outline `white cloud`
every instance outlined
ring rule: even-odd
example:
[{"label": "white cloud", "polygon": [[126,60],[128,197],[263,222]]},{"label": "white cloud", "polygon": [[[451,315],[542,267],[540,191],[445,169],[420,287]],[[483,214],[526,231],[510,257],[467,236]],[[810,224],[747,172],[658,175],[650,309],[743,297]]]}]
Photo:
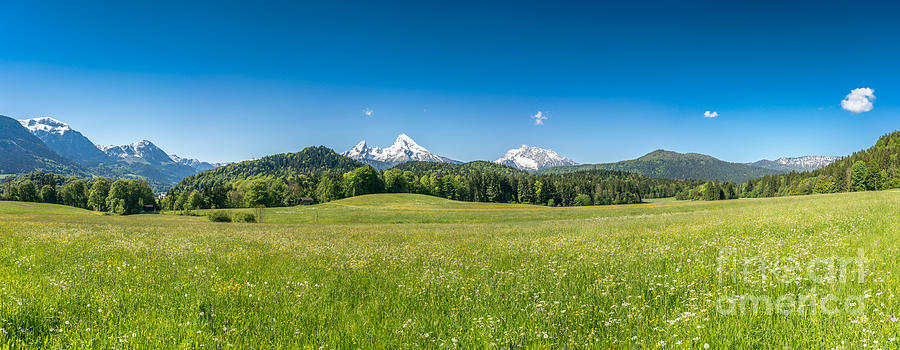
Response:
[{"label": "white cloud", "polygon": [[719,114],[715,111],[710,111],[708,110],[704,112],[704,117],[709,118],[715,118],[719,116]]},{"label": "white cloud", "polygon": [[866,87],[868,88],[857,88],[852,90],[841,102],[841,107],[846,110],[852,113],[861,113],[871,111],[873,108],[873,101],[875,100],[874,89]]},{"label": "white cloud", "polygon": [[537,114],[534,115],[529,118],[534,119],[535,123],[535,125],[543,125],[545,120],[549,119],[548,118],[542,111],[538,111]]},{"label": "white cloud", "polygon": [[374,110],[370,109],[371,108],[367,108],[363,110],[364,115],[368,117],[370,117],[374,115],[375,114]]}]

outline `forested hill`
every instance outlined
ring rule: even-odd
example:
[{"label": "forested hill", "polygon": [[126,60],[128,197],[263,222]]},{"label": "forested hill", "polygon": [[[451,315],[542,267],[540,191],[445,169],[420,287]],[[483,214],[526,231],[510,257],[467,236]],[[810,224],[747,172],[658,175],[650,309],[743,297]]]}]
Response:
[{"label": "forested hill", "polygon": [[409,171],[417,175],[428,173],[437,173],[443,175],[466,175],[476,173],[493,172],[506,175],[523,174],[526,172],[511,167],[486,161],[475,161],[459,164],[415,161],[400,164],[392,168],[402,171]]},{"label": "forested hill", "polygon": [[253,177],[289,177],[297,175],[320,174],[341,174],[363,166],[360,162],[340,155],[329,148],[324,146],[308,147],[298,152],[273,155],[259,159],[240,162],[212,169],[184,178],[169,191],[172,192],[209,188],[218,185],[222,185],[231,181],[245,179]]},{"label": "forested hill", "polygon": [[762,177],[745,183],[742,189],[742,197],[767,197],[774,196],[873,190],[879,190],[891,188],[900,188],[900,131],[895,131],[879,138],[873,146],[836,161],[829,165],[813,171],[798,173],[794,172],[790,173]]},{"label": "forested hill", "polygon": [[685,154],[663,150],[657,150],[636,159],[604,164],[588,164],[573,166],[555,167],[538,172],[541,174],[556,174],[595,169],[627,171],[636,172],[645,176],[655,178],[730,181],[739,183],[762,176],[781,173],[780,171],[743,164],[726,162],[707,155],[692,153]]}]

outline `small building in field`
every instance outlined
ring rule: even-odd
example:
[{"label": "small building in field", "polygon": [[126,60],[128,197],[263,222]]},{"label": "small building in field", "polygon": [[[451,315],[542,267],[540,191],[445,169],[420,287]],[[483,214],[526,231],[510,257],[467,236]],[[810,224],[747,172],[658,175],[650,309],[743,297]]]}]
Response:
[{"label": "small building in field", "polygon": [[310,197],[302,197],[301,196],[299,205],[310,205],[314,204],[314,199]]}]

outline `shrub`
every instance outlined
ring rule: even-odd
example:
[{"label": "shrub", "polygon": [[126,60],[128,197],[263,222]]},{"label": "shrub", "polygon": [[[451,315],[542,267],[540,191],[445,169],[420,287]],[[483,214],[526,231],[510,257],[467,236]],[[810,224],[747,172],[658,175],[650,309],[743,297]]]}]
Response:
[{"label": "shrub", "polygon": [[208,219],[212,222],[230,222],[233,220],[232,219],[227,212],[223,211],[214,211],[207,214]]},{"label": "shrub", "polygon": [[884,183],[883,189],[889,189],[900,188],[900,177],[896,177],[890,181]]},{"label": "shrub", "polygon": [[593,205],[593,201],[592,201],[591,197],[586,194],[578,194],[574,199],[574,204],[577,206],[588,206]]},{"label": "shrub", "polygon": [[244,222],[251,223],[256,222],[256,217],[255,215],[251,213],[242,212],[238,212],[234,214],[233,219],[234,222]]}]

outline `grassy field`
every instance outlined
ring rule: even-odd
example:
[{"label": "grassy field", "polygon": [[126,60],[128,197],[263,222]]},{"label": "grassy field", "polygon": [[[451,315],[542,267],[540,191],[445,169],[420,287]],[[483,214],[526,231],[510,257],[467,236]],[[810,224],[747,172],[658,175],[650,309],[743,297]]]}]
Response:
[{"label": "grassy field", "polygon": [[[109,216],[61,206],[0,201],[0,348],[266,348],[557,348],[574,347],[761,348],[895,347],[900,331],[900,192],[859,193],[713,202],[660,201],[636,205],[565,208],[456,202],[416,195],[363,196],[317,206],[267,209],[262,224],[212,223],[201,217],[162,215]],[[774,310],[731,307],[752,300],[779,300]],[[825,301],[826,309],[802,306],[811,299]],[[852,258],[864,266],[836,263]],[[782,304],[784,297],[793,297],[797,305]]]}]

